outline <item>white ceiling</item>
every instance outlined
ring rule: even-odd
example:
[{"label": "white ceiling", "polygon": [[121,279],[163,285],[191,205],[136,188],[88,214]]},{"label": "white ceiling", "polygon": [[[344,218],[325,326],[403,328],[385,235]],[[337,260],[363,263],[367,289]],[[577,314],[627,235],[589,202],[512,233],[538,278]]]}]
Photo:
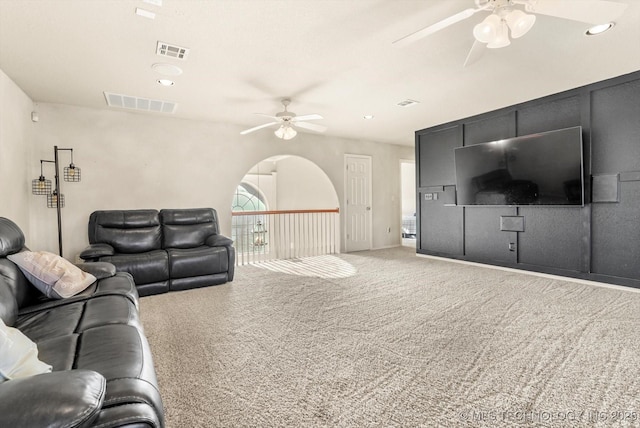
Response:
[{"label": "white ceiling", "polygon": [[[280,98],[292,97],[291,111],[301,114],[319,113],[329,135],[407,145],[414,144],[414,131],[431,126],[551,94],[640,69],[640,0],[615,0],[630,5],[613,30],[597,37],[586,37],[584,23],[539,15],[532,30],[506,48],[487,51],[481,59],[465,69],[462,65],[473,42],[472,28],[486,16],[484,12],[401,49],[391,44],[395,40],[474,5],[473,0],[164,0],[161,8],[138,0],[0,0],[0,68],[36,102],[59,103],[107,109],[103,91],[177,102],[176,117],[237,124],[249,128],[269,120],[252,114],[258,112],[273,114],[281,110]],[[162,87],[155,82],[160,76],[150,66],[161,61],[179,65],[184,71],[173,87]],[[158,57],[154,51],[158,40],[191,48],[186,62]],[[136,6],[157,13],[154,21],[135,15]],[[407,98],[418,100],[420,104],[405,109],[395,104]],[[363,120],[365,114],[375,114],[374,120]]]}]

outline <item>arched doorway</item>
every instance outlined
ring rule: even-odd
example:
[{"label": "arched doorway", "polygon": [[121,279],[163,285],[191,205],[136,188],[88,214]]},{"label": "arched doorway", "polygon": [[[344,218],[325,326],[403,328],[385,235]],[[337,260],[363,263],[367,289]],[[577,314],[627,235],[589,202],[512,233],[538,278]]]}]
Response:
[{"label": "arched doorway", "polygon": [[339,200],[333,184],[325,173],[313,162],[298,156],[281,155],[263,160],[250,169],[238,185],[232,201],[232,238],[235,242],[238,264],[243,264],[275,259],[287,259],[328,254],[339,252]]}]

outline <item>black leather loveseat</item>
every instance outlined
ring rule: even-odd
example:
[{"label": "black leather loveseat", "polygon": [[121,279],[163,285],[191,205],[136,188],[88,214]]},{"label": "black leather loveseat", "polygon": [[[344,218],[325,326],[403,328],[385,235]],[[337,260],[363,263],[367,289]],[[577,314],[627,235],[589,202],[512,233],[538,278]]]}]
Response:
[{"label": "black leather loveseat", "polygon": [[162,427],[164,423],[163,409],[149,346],[138,317],[138,295],[131,277],[128,273],[116,273],[114,268],[105,263],[101,278],[75,296],[58,300],[49,299],[30,283],[18,266],[6,257],[24,250],[25,238],[18,226],[10,220],[0,217],[0,319],[9,327],[16,328],[36,344],[39,359],[52,367],[53,371],[28,377],[18,377],[0,382],[0,427]]},{"label": "black leather loveseat", "polygon": [[197,208],[197,209],[129,210],[96,211],[91,214],[89,221],[88,234],[90,246],[81,253],[80,257],[86,261],[100,261],[112,263],[118,271],[128,272],[132,275],[141,296],[161,293],[174,290],[181,290],[224,283],[233,280],[234,273],[235,251],[229,238],[220,235],[217,214],[213,208]]}]

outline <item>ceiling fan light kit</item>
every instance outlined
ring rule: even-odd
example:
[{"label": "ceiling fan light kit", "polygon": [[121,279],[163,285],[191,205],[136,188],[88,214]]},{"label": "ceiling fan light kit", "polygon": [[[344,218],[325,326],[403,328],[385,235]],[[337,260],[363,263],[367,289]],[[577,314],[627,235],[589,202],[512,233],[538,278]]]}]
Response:
[{"label": "ceiling fan light kit", "polygon": [[273,133],[279,138],[285,140],[289,140],[293,138],[297,135],[297,131],[296,130],[292,128],[290,124],[283,124]]},{"label": "ceiling fan light kit", "polygon": [[511,10],[499,9],[487,17],[479,24],[475,26],[473,32],[474,36],[479,42],[487,44],[487,48],[501,48],[510,45],[509,30],[513,39],[518,38],[523,36],[531,29],[535,22],[537,16],[524,13],[524,12],[518,9]]}]

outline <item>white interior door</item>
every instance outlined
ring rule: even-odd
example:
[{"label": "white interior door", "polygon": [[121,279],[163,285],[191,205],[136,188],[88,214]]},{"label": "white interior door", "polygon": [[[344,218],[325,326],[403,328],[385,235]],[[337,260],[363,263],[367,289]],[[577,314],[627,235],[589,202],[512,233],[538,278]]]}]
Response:
[{"label": "white interior door", "polygon": [[345,249],[347,252],[354,251],[371,250],[372,246],[372,236],[371,171],[371,157],[359,155],[345,155],[345,205],[346,209],[345,244]]}]

